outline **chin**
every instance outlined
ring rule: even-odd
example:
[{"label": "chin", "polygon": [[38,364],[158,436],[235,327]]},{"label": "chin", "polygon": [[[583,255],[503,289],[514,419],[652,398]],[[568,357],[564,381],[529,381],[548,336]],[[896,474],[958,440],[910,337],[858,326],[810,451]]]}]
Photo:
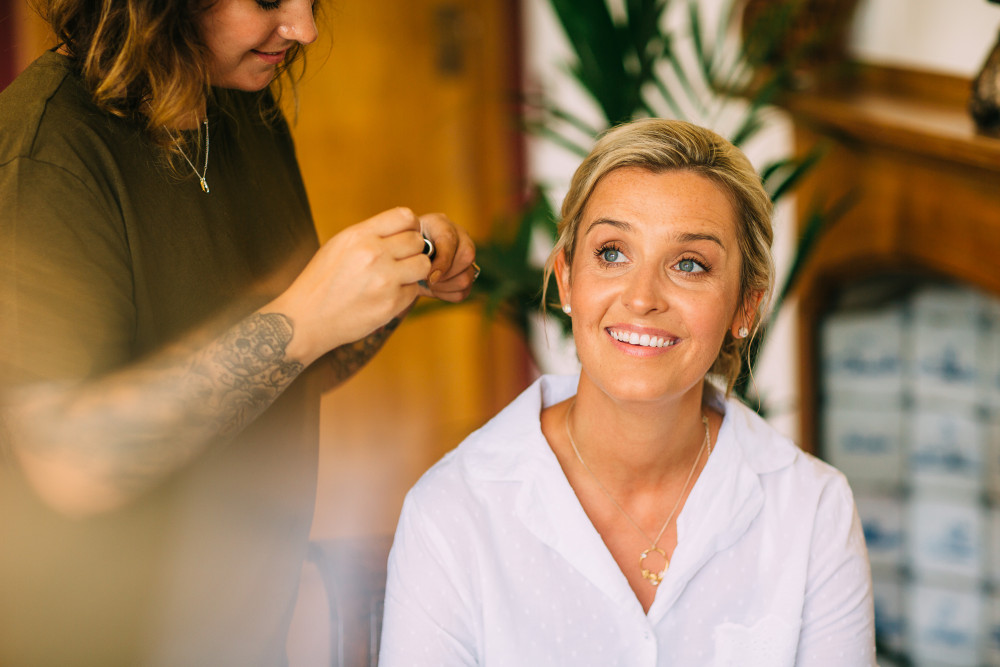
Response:
[{"label": "chin", "polygon": [[695,387],[700,387],[700,381],[693,384],[671,381],[667,378],[651,378],[647,381],[643,381],[632,378],[624,381],[620,378],[605,382],[598,381],[594,383],[607,395],[617,402],[640,404],[679,399],[690,392]]},{"label": "chin", "polygon": [[265,73],[259,73],[239,75],[224,78],[221,83],[212,82],[216,87],[243,91],[246,92],[258,92],[268,87],[275,78],[275,72],[273,68]]},{"label": "chin", "polygon": [[246,82],[241,85],[233,86],[235,88],[247,92],[258,92],[268,87],[274,79],[273,75],[264,81]]}]

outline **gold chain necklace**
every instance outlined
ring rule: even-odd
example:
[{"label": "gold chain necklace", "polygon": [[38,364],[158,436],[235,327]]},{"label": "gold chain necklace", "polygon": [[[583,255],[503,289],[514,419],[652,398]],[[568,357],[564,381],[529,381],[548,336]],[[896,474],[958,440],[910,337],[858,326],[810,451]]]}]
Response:
[{"label": "gold chain necklace", "polygon": [[208,119],[203,121],[205,137],[205,154],[203,170],[200,174],[192,161],[188,157],[182,146],[179,144],[179,140],[167,129],[168,136],[177,144],[182,156],[189,165],[199,180],[202,189],[206,194],[210,192],[209,186],[206,180],[210,145]]},{"label": "gold chain necklace", "polygon": [[[655,539],[651,540],[645,532],[619,504],[583,459],[571,433],[570,424],[570,415],[575,405],[575,397],[566,411],[565,428],[572,448],[577,458],[605,495],[618,510],[640,534],[645,539],[651,542],[651,546],[643,551],[639,557],[639,564],[642,577],[649,581],[651,585],[656,586],[661,582],[669,566],[669,561],[664,550],[656,546],[678,509],[703,453],[707,448],[711,456],[709,425],[708,418],[702,414],[702,420],[705,430],[705,437],[690,471],[674,506],[660,530]],[[645,567],[645,561],[652,552],[658,553],[663,557],[665,562],[662,570],[658,572],[653,571]]]}]

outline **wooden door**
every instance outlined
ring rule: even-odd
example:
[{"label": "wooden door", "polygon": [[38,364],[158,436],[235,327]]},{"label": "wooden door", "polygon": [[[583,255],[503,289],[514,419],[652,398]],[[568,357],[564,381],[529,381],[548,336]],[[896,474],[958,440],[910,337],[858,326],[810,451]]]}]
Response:
[{"label": "wooden door", "polygon": [[54,40],[48,27],[29,6],[28,0],[0,0],[0,91],[25,67],[46,49],[54,45]]},{"label": "wooden door", "polygon": [[[298,153],[321,239],[389,207],[404,205],[420,212],[443,211],[477,237],[486,233],[496,218],[511,211],[516,199],[517,126],[512,114],[517,77],[516,4],[513,0],[401,0],[394,2],[340,0],[322,3],[321,40],[310,49],[306,75],[299,92],[300,109],[294,129]],[[405,492],[432,463],[516,395],[528,382],[528,363],[520,339],[500,325],[485,326],[479,308],[465,305],[407,320],[375,360],[356,377],[324,400],[320,479],[313,535],[318,539],[392,534]]]},{"label": "wooden door", "polygon": [[[512,113],[517,77],[516,0],[402,0],[392,3],[346,0],[325,6],[323,39],[311,49],[306,78],[300,88],[300,110],[293,134],[321,239],[390,206],[406,205],[418,212],[443,211],[480,238],[500,215],[509,214],[517,199],[518,131]],[[379,355],[359,375],[324,399],[319,482],[310,562],[305,571],[289,643],[290,664],[377,665],[386,556],[405,493],[430,465],[513,398],[529,381],[528,357],[516,332],[499,325],[485,326],[479,308],[465,305],[407,319]]]}]

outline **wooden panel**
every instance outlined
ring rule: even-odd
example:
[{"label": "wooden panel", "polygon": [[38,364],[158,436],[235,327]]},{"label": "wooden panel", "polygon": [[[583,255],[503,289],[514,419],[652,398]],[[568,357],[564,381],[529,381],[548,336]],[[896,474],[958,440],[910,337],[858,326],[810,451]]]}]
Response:
[{"label": "wooden panel", "polygon": [[0,0],[0,46],[0,62],[0,90],[6,87],[15,76],[17,72],[15,42],[17,31],[17,26],[13,15],[15,6],[13,0]]},{"label": "wooden panel", "polygon": [[55,44],[47,24],[30,8],[27,0],[0,0],[0,65],[0,90],[31,62],[47,49]]},{"label": "wooden panel", "polygon": [[[516,198],[517,151],[516,124],[511,115],[516,70],[513,58],[516,3],[506,0],[434,2],[423,0],[389,3],[352,2],[326,4],[325,40],[311,48],[308,75],[301,88],[301,113],[294,129],[300,159],[321,237],[326,238],[347,226],[391,206],[406,205],[419,212],[443,211],[476,236],[485,233],[496,217],[511,210]],[[314,526],[314,538],[392,533],[405,492],[430,465],[517,394],[529,382],[527,355],[517,334],[500,326],[485,327],[479,309],[467,305],[408,320],[376,359],[362,373],[324,401],[320,483]]]}]

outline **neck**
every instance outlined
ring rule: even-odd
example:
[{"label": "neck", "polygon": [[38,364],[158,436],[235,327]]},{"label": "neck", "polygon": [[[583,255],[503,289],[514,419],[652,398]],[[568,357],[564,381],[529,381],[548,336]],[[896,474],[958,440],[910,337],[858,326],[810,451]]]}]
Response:
[{"label": "neck", "polygon": [[686,476],[704,441],[702,391],[701,386],[676,400],[652,403],[636,403],[615,400],[596,388],[591,392],[582,381],[569,420],[569,426],[581,455],[600,477],[615,485],[632,487],[661,484],[678,476]]}]

